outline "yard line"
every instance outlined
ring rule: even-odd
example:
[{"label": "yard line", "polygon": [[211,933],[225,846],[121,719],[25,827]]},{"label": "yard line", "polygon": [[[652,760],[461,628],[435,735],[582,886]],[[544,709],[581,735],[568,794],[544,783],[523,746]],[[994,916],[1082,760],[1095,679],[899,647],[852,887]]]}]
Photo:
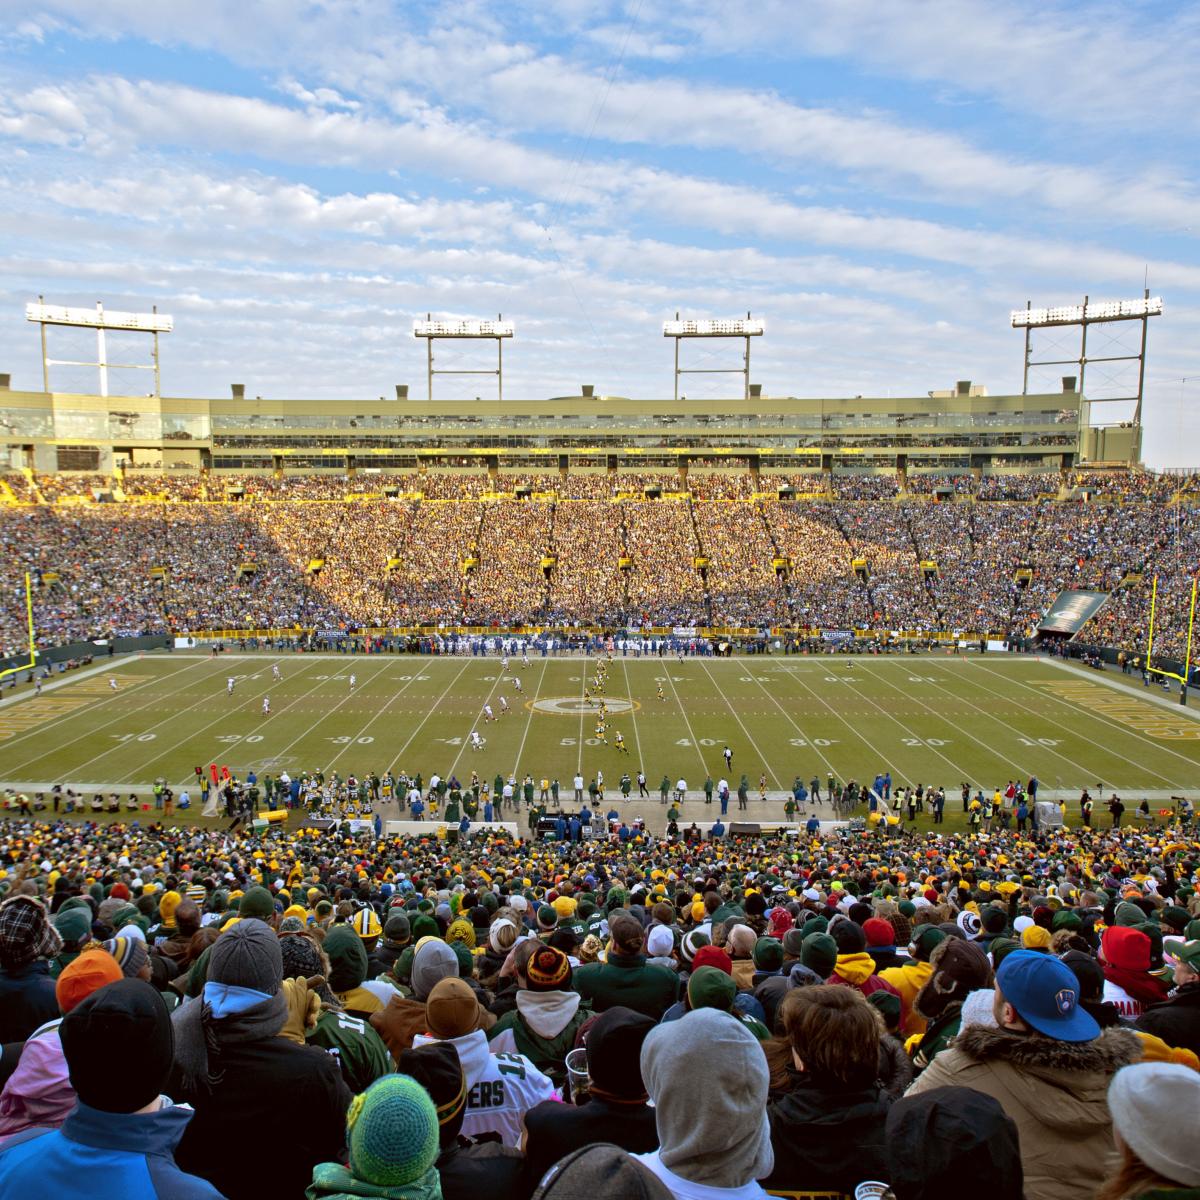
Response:
[{"label": "yard line", "polygon": [[621,661],[626,683],[627,691],[631,706],[631,714],[635,740],[638,751],[639,771],[644,771],[644,762],[638,724],[636,715],[637,707],[632,695],[632,689],[626,659],[623,655]]},{"label": "yard line", "polygon": [[[1102,722],[1110,727],[1130,735],[1162,752],[1170,754],[1187,763],[1192,770],[1196,770],[1198,765],[1196,761],[1146,737],[1130,727],[1078,706],[1072,701],[1064,700],[1053,694],[1042,692],[1020,680],[1012,679],[1008,681],[1043,698],[1068,708],[1074,712]],[[1077,735],[1084,740],[1143,770],[1144,765],[1108,749],[1098,742],[1081,734]],[[976,659],[967,659],[972,666],[985,671],[1002,679],[1009,679],[1005,675],[985,666]],[[1161,779],[1167,778],[1155,772],[1150,772]],[[1189,785],[1176,783],[1174,786],[1184,787]],[[1132,698],[1138,699],[1135,692]]]},{"label": "yard line", "polygon": [[771,773],[777,787],[782,787],[780,780],[746,726],[732,704],[717,685],[714,677],[702,659],[698,659],[713,685],[721,695],[730,711],[760,758],[764,767]]},{"label": "yard line", "polygon": [[[334,713],[357,694],[347,689],[347,694],[331,708],[322,713],[309,727],[280,750],[270,756],[275,759],[279,759],[297,744],[305,739]],[[322,683],[329,682],[329,676],[290,703],[288,707],[309,695],[320,687]],[[383,667],[372,675],[366,686],[373,682],[386,672],[391,663],[385,661]]]},{"label": "yard line", "polygon": [[[457,674],[450,682],[400,749],[389,765],[388,770],[393,766],[406,751],[430,717],[440,708],[442,702],[464,673],[471,660],[467,658]],[[465,746],[465,740],[445,777],[453,776]],[[496,683],[501,680],[498,674]]]},{"label": "yard line", "polygon": [[577,762],[577,774],[583,775],[583,754],[585,738],[584,730],[585,718],[584,698],[587,690],[587,670],[588,660],[585,654],[581,664],[581,686],[579,734],[577,740],[578,749]]},{"label": "yard line", "polygon": [[[503,681],[503,674],[497,661],[496,674],[493,680],[493,684],[484,700],[484,704],[489,704],[497,688]],[[463,742],[456,757],[447,773],[447,778],[453,775],[469,740],[469,733],[468,738],[464,738]],[[477,726],[482,715],[482,705],[472,718],[472,729]],[[485,654],[483,660],[485,666],[488,660]],[[475,655],[469,658],[474,659]]]},{"label": "yard line", "polygon": [[[150,705],[163,703],[160,696],[135,708],[100,726],[96,729],[90,730],[54,747],[52,753],[59,754],[64,749],[90,737]],[[171,715],[140,731],[142,733],[151,732],[179,716],[209,701],[213,695],[207,691],[204,696],[185,708],[174,711]],[[51,751],[44,751],[13,767],[9,768],[10,772],[18,770],[46,756]],[[95,762],[104,757],[121,749],[128,749],[122,743],[109,749],[95,754],[89,762]],[[163,755],[159,755],[149,761],[155,761]]]},{"label": "yard line", "polygon": [[[1172,786],[1176,786],[1171,779],[1138,763],[1099,743],[1072,729],[1071,733],[1113,757],[1135,766],[1149,775],[1156,777]],[[1006,722],[957,693],[941,688],[943,693],[955,699],[960,700],[1011,732],[1018,737],[1026,737],[1020,731]],[[1071,764],[1086,778],[1098,777],[1099,773],[1092,767],[1085,766],[1050,747],[1039,744],[1036,748],[1043,750]],[[1012,759],[1007,759],[1011,764],[1020,766]]]},{"label": "yard line", "polygon": [[[188,730],[185,737],[191,738],[230,718],[231,714],[241,712],[256,699],[265,694],[270,688],[270,683],[268,686],[252,694],[247,701],[237,704],[233,709],[228,709],[215,719],[198,728]],[[148,760],[139,764],[134,770],[125,774],[117,782],[122,783],[129,779],[132,775],[149,770],[150,766],[173,753],[176,747],[153,756]],[[172,714],[168,717],[152,726],[145,733],[166,724],[208,700],[213,697],[208,696],[185,709]],[[110,750],[97,755],[97,759],[105,756],[114,750]],[[189,776],[183,782],[187,782],[193,777]],[[305,692],[297,700],[310,693]],[[309,689],[310,692],[316,689]]]},{"label": "yard line", "polygon": [[[393,703],[409,689],[421,676],[423,668],[418,668],[416,674],[410,675],[408,682],[390,697],[356,734],[355,738],[363,736],[370,727],[386,713]],[[352,745],[357,744],[353,737],[327,764],[327,769],[331,768],[337,761]],[[372,678],[378,678],[378,674]]]},{"label": "yard line", "polygon": [[786,710],[756,676],[752,675],[754,680],[785,718],[806,742],[807,746],[814,750],[825,764],[828,771],[836,775],[830,760],[796,722]]},{"label": "yard line", "polygon": [[[2,747],[6,750],[29,737],[40,737],[60,724],[77,720],[81,714],[78,709],[61,717],[53,719],[27,732],[4,742]],[[157,696],[132,708],[109,721],[94,728],[91,732],[96,733],[151,705],[161,703],[161,698]],[[151,680],[151,687],[158,682],[164,682],[185,671],[189,671],[209,660],[202,660],[176,669],[159,679]],[[93,708],[102,707],[120,699],[122,693],[118,691],[106,697],[98,698]],[[80,682],[86,676],[79,676],[44,687],[43,693],[71,683]],[[17,702],[37,698],[32,692],[25,696],[21,696]],[[117,665],[122,666],[139,660],[129,659]],[[6,701],[5,710],[10,706]],[[73,744],[69,742],[63,745]]]},{"label": "yard line", "polygon": [[524,748],[535,711],[533,705],[540,695],[541,688],[544,683],[548,660],[543,658],[541,675],[539,679],[539,685],[529,706],[527,722],[518,749],[512,773],[514,779],[517,774]]},{"label": "yard line", "polygon": [[[1009,756],[993,745],[978,737],[945,715],[924,702],[918,695],[906,692],[881,674],[874,673],[870,667],[860,663],[860,668],[870,675],[907,698],[912,699],[927,711],[933,714],[964,736],[980,745],[994,757],[1012,767],[1016,767],[1019,775],[1028,775],[1026,765]],[[934,687],[944,695],[961,702],[1018,737],[1026,736],[1002,719],[964,697],[930,682],[929,686]],[[1074,767],[1083,775],[1091,775],[1091,771],[1083,765],[1050,747],[1039,744],[1036,748],[1051,754]]]},{"label": "yard line", "polygon": [[[699,742],[694,733],[688,715],[687,710],[681,701],[668,664],[666,672],[666,677],[671,686],[676,702],[688,730],[690,740],[700,760],[702,770],[708,777],[708,771]],[[644,765],[638,768],[644,772]]]}]

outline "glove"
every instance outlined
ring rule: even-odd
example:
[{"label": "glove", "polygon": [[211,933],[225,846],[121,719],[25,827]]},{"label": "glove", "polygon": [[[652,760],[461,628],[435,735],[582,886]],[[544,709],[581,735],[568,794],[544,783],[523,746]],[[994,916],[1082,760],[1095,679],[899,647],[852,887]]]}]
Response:
[{"label": "glove", "polygon": [[307,979],[301,978],[283,980],[282,989],[287,1005],[287,1017],[278,1035],[301,1046],[306,1042],[306,1031],[315,1028],[321,1011],[321,1000],[315,989],[325,982],[323,976],[315,976]]}]

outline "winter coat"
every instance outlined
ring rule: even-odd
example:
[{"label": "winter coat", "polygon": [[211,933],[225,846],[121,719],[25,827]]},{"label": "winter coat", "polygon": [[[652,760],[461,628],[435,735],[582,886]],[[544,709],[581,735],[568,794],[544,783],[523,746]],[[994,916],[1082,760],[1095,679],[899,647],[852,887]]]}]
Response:
[{"label": "winter coat", "polygon": [[75,1107],[76,1095],[71,1085],[59,1034],[60,1019],[41,1026],[25,1043],[16,1068],[5,1084],[0,1097],[0,1139],[36,1126],[45,1129],[60,1127]]},{"label": "winter coat", "polygon": [[755,967],[752,959],[736,959],[732,963],[731,975],[739,991],[747,991],[752,990],[754,983]]},{"label": "winter coat", "polygon": [[25,1041],[37,1028],[61,1015],[55,992],[55,980],[51,977],[49,961],[40,959],[15,969],[0,968],[0,1044]]},{"label": "winter coat", "polygon": [[610,952],[607,962],[586,964],[575,970],[573,978],[574,988],[597,1014],[612,1007],[625,1006],[658,1020],[675,1001],[679,990],[678,975],[663,968],[649,965],[643,955],[621,955]]},{"label": "winter coat", "polygon": [[[403,998],[398,996],[381,1010],[371,1014],[369,1020],[387,1046],[394,1059],[398,1061],[402,1051],[412,1047],[414,1038],[426,1031],[427,1025],[424,1001]],[[495,1022],[495,1017],[480,1005],[477,1014],[476,1029],[488,1030]]]},{"label": "winter coat", "polygon": [[222,1200],[221,1194],[205,1180],[184,1173],[176,1164],[173,1154],[193,1115],[190,1109],[169,1104],[155,1112],[139,1114],[112,1114],[79,1104],[59,1130],[32,1129],[14,1136],[0,1147],[0,1200],[25,1200],[32,1195],[59,1197],[85,1195],[91,1200]]},{"label": "winter coat", "polygon": [[947,1048],[960,1031],[962,1016],[962,1002],[954,1002],[949,1004],[941,1015],[930,1022],[926,1030],[910,1048],[915,1071],[918,1075],[925,1070],[936,1055]]},{"label": "winter coat", "polygon": [[876,1085],[855,1089],[835,1089],[816,1085],[801,1073],[794,1073],[795,1085],[789,1093],[767,1108],[775,1166],[768,1177],[760,1181],[768,1192],[809,1192],[838,1191],[853,1194],[856,1185],[864,1179],[887,1180],[885,1125],[891,1099]]},{"label": "winter coat", "polygon": [[930,963],[916,960],[911,960],[902,966],[881,971],[879,977],[882,981],[890,985],[900,996],[902,1004],[902,1016],[901,1031],[906,1037],[918,1033],[924,1033],[926,1026],[925,1020],[916,1013],[913,1006],[918,993],[931,978],[933,969]]},{"label": "winter coat", "polygon": [[1018,1128],[1027,1200],[1091,1200],[1106,1178],[1106,1165],[1114,1143],[1106,1092],[1115,1070],[1141,1057],[1137,1035],[1125,1029],[1110,1028],[1090,1042],[1068,1043],[1034,1033],[1020,1034],[1001,1029],[970,1026],[959,1034],[953,1046],[939,1054],[908,1091],[909,1096],[944,1086],[965,1086],[995,1097]]},{"label": "winter coat", "polygon": [[487,1033],[490,1053],[521,1053],[561,1088],[566,1082],[565,1058],[574,1047],[578,1028],[593,1015],[582,1003],[578,993],[556,991],[541,993],[522,990],[517,993],[515,1010],[501,1018]]},{"label": "winter coat", "polygon": [[1188,1049],[1200,1057],[1200,981],[1181,986],[1167,1001],[1147,1007],[1134,1023],[1137,1029],[1157,1036],[1170,1046]]},{"label": "winter coat", "polygon": [[540,1104],[525,1114],[527,1175],[526,1184],[531,1191],[548,1169],[574,1150],[598,1142],[615,1144],[633,1155],[658,1149],[659,1143],[654,1110],[646,1103],[619,1103],[601,1099],[594,1094],[587,1103],[577,1106],[548,1101]]},{"label": "winter coat", "polygon": [[894,1035],[886,1034],[880,1040],[880,1064],[878,1080],[879,1085],[892,1100],[900,1098],[913,1080],[913,1065],[903,1045]]},{"label": "winter coat", "polygon": [[311,1184],[304,1193],[306,1200],[443,1200],[437,1168],[431,1168],[417,1180],[409,1184],[392,1186],[376,1185],[357,1179],[349,1169],[338,1163],[322,1163],[315,1167]]}]

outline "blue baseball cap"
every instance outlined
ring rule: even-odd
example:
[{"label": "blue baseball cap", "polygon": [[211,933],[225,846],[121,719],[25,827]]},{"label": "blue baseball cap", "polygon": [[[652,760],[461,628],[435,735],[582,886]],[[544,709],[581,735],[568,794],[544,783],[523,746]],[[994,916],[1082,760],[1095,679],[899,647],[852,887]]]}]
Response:
[{"label": "blue baseball cap", "polygon": [[1017,950],[1005,956],[996,974],[996,984],[1005,999],[1028,1025],[1045,1036],[1065,1042],[1080,1042],[1092,1040],[1100,1035],[1100,1028],[1094,1017],[1080,1006],[1079,982],[1073,971],[1064,963],[1048,954],[1027,950]]}]

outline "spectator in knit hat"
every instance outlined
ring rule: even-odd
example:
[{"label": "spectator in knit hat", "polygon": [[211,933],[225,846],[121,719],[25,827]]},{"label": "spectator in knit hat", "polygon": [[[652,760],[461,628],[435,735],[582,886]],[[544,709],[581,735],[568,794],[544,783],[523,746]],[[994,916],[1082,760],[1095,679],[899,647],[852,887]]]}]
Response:
[{"label": "spectator in knit hat", "polygon": [[24,895],[11,898],[0,904],[0,1043],[22,1042],[41,1025],[59,1016],[54,981],[50,973],[50,962],[62,948],[62,939],[50,921],[41,900]]},{"label": "spectator in knit hat", "polygon": [[926,1022],[915,1010],[914,1003],[917,995],[929,980],[932,974],[932,967],[929,960],[935,948],[947,936],[945,932],[933,926],[925,925],[914,930],[909,949],[910,959],[904,965],[881,972],[880,978],[895,989],[900,996],[903,1010],[901,1030],[905,1037],[925,1032]]},{"label": "spectator in knit hat", "polygon": [[762,1184],[770,1191],[851,1191],[862,1178],[886,1179],[883,1128],[890,1100],[877,1083],[880,1040],[885,1029],[879,1013],[854,989],[828,985],[793,990],[785,999],[780,1011],[790,1046],[794,1069],[789,1092],[769,1107],[770,1134],[774,1153],[774,1168]]},{"label": "spectator in knit hat", "polygon": [[[392,1059],[380,1036],[365,1019],[345,1013],[325,982],[315,988],[320,1010],[313,1025],[306,1024],[303,1034],[304,1041],[329,1053],[339,1065],[346,1084],[352,1094],[359,1094],[378,1078],[392,1070]],[[329,962],[314,937],[304,932],[279,936],[284,979],[328,978],[330,970]]]},{"label": "spectator in knit hat", "polygon": [[619,1005],[596,1018],[585,1031],[589,1083],[587,1103],[576,1106],[547,1101],[530,1110],[525,1116],[528,1184],[535,1184],[553,1164],[572,1151],[597,1141],[612,1143],[632,1153],[646,1153],[659,1146],[654,1110],[648,1106],[648,1095],[641,1075],[640,1056],[644,1041],[655,1025],[651,1019]]},{"label": "spectator in knit hat", "polygon": [[853,987],[866,997],[878,990],[888,990],[899,996],[896,987],[880,978],[876,971],[875,959],[866,951],[866,936],[862,927],[852,921],[844,919],[835,922],[830,929],[830,935],[836,944],[838,952],[833,971],[828,978],[829,984]]},{"label": "spectator in knit hat", "polygon": [[1116,1171],[1099,1192],[1096,1200],[1129,1200],[1136,1197],[1157,1200],[1191,1200],[1200,1193],[1200,1158],[1196,1146],[1195,1119],[1200,1110],[1200,1076],[1192,1068],[1170,1063],[1138,1063],[1121,1068],[1114,1076],[1108,1091],[1108,1105],[1112,1118],[1114,1140],[1120,1157]]},{"label": "spectator in knit hat", "polygon": [[503,1200],[522,1200],[529,1193],[525,1183],[525,1159],[518,1150],[501,1144],[497,1134],[473,1139],[462,1133],[468,1094],[467,1084],[455,1047],[449,1042],[435,1042],[402,1052],[399,1067],[401,1073],[412,1077],[427,1091],[436,1109],[439,1127],[439,1156],[436,1162],[444,1200],[477,1200],[482,1196]]},{"label": "spectator in knit hat", "polygon": [[147,981],[151,979],[151,970],[145,943],[142,939],[130,935],[116,937],[102,943],[104,949],[110,953],[121,968],[124,976],[128,978],[137,978]]},{"label": "spectator in knit hat", "polygon": [[627,914],[614,912],[610,920],[611,947],[605,962],[583,965],[574,972],[573,983],[576,991],[597,1013],[620,1004],[658,1020],[678,997],[679,983],[677,975],[667,968],[649,964],[644,954],[644,933],[639,920]]},{"label": "spectator in knit hat", "polygon": [[[279,1035],[289,1015],[279,939],[263,921],[243,918],[214,942],[201,996],[175,1011],[176,1069],[172,1078],[172,1094],[195,1107],[196,1115],[181,1141],[176,1157],[182,1167],[208,1179],[231,1200],[260,1200],[265,1194],[299,1195],[310,1181],[313,1165],[339,1157],[344,1141],[345,1113],[352,1097],[333,1058],[315,1046],[299,1045]],[[287,1154],[214,1154],[213,1146],[234,1145],[251,1130],[260,1146],[287,1146]],[[303,1138],[296,1138],[294,1113],[304,1113]],[[286,1098],[286,1103],[263,1105],[263,1096]]]},{"label": "spectator in knit hat", "polygon": [[323,950],[329,961],[330,967],[327,981],[331,992],[342,1009],[351,1015],[365,1019],[382,1010],[395,992],[388,987],[390,994],[381,999],[377,992],[364,986],[368,970],[368,953],[361,935],[351,925],[334,925],[324,939]]},{"label": "spectator in knit hat", "polygon": [[995,1097],[1018,1127],[1027,1200],[1090,1200],[1103,1179],[1103,1164],[1111,1144],[1111,1122],[1105,1096],[1112,1074],[1142,1053],[1136,1034],[1121,1028],[1101,1029],[1080,1003],[1078,981],[1068,966],[1048,955],[1018,949],[1004,958],[996,973],[994,1007],[997,1028],[972,1025],[963,1028],[952,1046],[938,1055],[906,1094],[912,1096],[943,1086],[968,1087]]},{"label": "spectator in knit hat", "polygon": [[754,929],[747,924],[733,924],[728,930],[725,947],[732,960],[732,976],[739,990],[752,990],[755,970],[753,954],[758,937]]},{"label": "spectator in knit hat", "polygon": [[[426,1002],[434,987],[442,980],[459,977],[459,960],[453,949],[437,937],[421,938],[414,952],[412,963],[412,998],[397,995],[380,1011],[370,1016],[371,1023],[383,1039],[394,1059],[398,1060],[399,1054],[412,1046],[414,1037],[427,1028]],[[471,1029],[488,1030],[495,1022],[495,1017],[477,1001]]]},{"label": "spectator in knit hat", "polygon": [[362,1196],[390,1200],[441,1200],[440,1180],[435,1164],[440,1150],[437,1114],[433,1103],[425,1089],[409,1076],[390,1074],[372,1084],[366,1092],[354,1098],[346,1117],[346,1141],[348,1145],[348,1167],[338,1162],[324,1162],[313,1167],[311,1184],[305,1193],[307,1200],[353,1200]]},{"label": "spectator in knit hat", "polygon": [[663,1183],[636,1159],[617,1146],[600,1143],[573,1151],[547,1171],[533,1195],[532,1200],[590,1200],[594,1197],[620,1197],[624,1200],[671,1200],[672,1194]]},{"label": "spectator in knit hat", "polygon": [[171,1018],[162,999],[150,985],[137,979],[121,979],[95,991],[64,1018],[59,1033],[77,1103],[60,1130],[30,1129],[0,1146],[0,1200],[24,1200],[38,1194],[70,1200],[221,1200],[221,1194],[205,1180],[183,1173],[172,1156],[193,1114],[161,1095],[172,1065],[173,1042]]},{"label": "spectator in knit hat", "polygon": [[1150,974],[1152,946],[1150,937],[1142,930],[1126,926],[1115,925],[1106,929],[1102,935],[1099,958],[1105,975],[1104,1001],[1115,1004],[1121,1017],[1129,1020],[1138,1018],[1147,1006],[1166,1000],[1168,988],[1162,980]]},{"label": "spectator in knit hat", "polygon": [[51,919],[52,923],[62,939],[62,948],[51,962],[50,971],[52,977],[57,977],[65,967],[71,963],[92,940],[92,909],[83,901],[62,907]]},{"label": "spectator in knit hat", "polygon": [[685,1012],[695,1011],[705,1008],[712,1008],[728,1013],[745,1026],[761,1043],[771,1036],[766,1026],[755,1017],[737,1008],[736,1003],[740,995],[731,976],[718,967],[701,965],[689,977],[683,1004]]},{"label": "spectator in knit hat", "polygon": [[396,910],[389,913],[383,925],[382,940],[368,956],[369,966],[368,973],[373,979],[390,972],[396,960],[411,942],[411,932],[409,916],[404,911]]},{"label": "spectator in knit hat", "polygon": [[893,1101],[903,1095],[913,1078],[913,1064],[899,1036],[899,1028],[901,1017],[901,1004],[899,998],[893,993],[881,989],[871,994],[867,1001],[880,1013],[886,1030],[880,1040],[878,1083]]},{"label": "spectator in knit hat", "polygon": [[1174,987],[1165,1001],[1148,1006],[1136,1020],[1136,1029],[1158,1036],[1170,1046],[1185,1048],[1200,1056],[1200,939],[1183,942],[1168,942],[1168,953],[1173,965]]},{"label": "spectator in knit hat", "polygon": [[414,1038],[413,1045],[417,1047],[436,1042],[449,1042],[457,1052],[468,1086],[468,1100],[463,1129],[470,1138],[492,1133],[498,1134],[506,1146],[520,1147],[523,1134],[522,1117],[535,1104],[558,1095],[552,1081],[519,1053],[491,1054],[484,1031],[478,1025],[478,1003],[474,993],[465,980],[455,977],[444,979],[433,988],[425,1007],[427,1032]]},{"label": "spectator in knit hat", "polygon": [[[68,1079],[68,1069],[60,1038],[61,1019],[40,1026],[25,1043],[17,1066],[0,1093],[0,1138],[34,1127],[53,1128],[61,1126],[75,1105],[76,1097]],[[72,961],[56,981],[56,995],[64,1017],[101,987],[123,978],[120,967],[107,951],[95,947]]]},{"label": "spectator in knit hat", "polygon": [[885,1128],[889,1183],[897,1200],[941,1200],[962,1190],[967,1180],[973,1200],[1024,1200],[1023,1174],[1016,1126],[993,1097],[964,1088],[945,1087],[900,1100],[889,1111]]},{"label": "spectator in knit hat", "polygon": [[770,1176],[774,1161],[766,1112],[769,1077],[765,1058],[755,1037],[725,1013],[704,1008],[649,1033],[641,1051],[642,1075],[653,1102],[660,1148],[637,1157],[678,1200],[718,1200],[724,1194],[735,1200],[751,1200],[767,1195],[756,1181]]},{"label": "spectator in knit hat", "polygon": [[927,1022],[927,1029],[909,1045],[915,1074],[920,1074],[940,1051],[944,1050],[959,1033],[963,1003],[971,992],[992,987],[993,979],[991,964],[983,948],[977,943],[954,938],[948,938],[935,948],[930,960],[933,972],[929,980],[917,995],[914,1004],[917,1014]]},{"label": "spectator in knit hat", "polygon": [[676,942],[670,926],[658,924],[650,927],[646,935],[645,949],[648,963],[661,966],[673,971],[678,970],[675,955]]},{"label": "spectator in knit hat", "polygon": [[866,942],[866,950],[874,961],[876,973],[891,968],[901,966],[903,962],[897,951],[895,931],[890,922],[878,917],[871,917],[864,922],[862,927]]},{"label": "spectator in knit hat", "polygon": [[524,1055],[561,1089],[566,1083],[565,1057],[574,1048],[577,1031],[592,1014],[572,987],[572,969],[566,954],[551,945],[536,945],[517,972],[518,988],[515,998],[515,1008],[500,1018],[487,1034],[489,1049],[492,1054],[512,1052]]},{"label": "spectator in knit hat", "polygon": [[805,938],[801,952],[801,963],[815,973],[823,983],[833,972],[838,955],[837,944],[829,934],[823,931],[809,933]]}]

